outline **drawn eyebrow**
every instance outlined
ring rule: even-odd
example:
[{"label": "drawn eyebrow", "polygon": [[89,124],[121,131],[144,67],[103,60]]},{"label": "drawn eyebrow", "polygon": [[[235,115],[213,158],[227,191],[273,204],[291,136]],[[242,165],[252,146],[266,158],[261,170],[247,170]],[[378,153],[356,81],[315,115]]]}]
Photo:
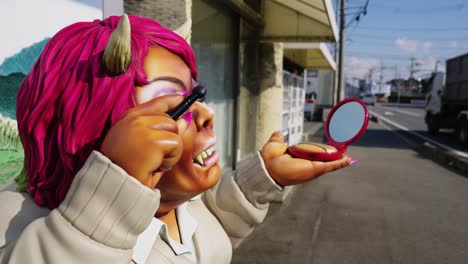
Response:
[{"label": "drawn eyebrow", "polygon": [[167,81],[175,83],[183,87],[185,91],[187,88],[184,83],[180,79],[173,77],[165,76],[161,76],[163,77],[158,77],[151,80],[150,83],[157,81]]}]

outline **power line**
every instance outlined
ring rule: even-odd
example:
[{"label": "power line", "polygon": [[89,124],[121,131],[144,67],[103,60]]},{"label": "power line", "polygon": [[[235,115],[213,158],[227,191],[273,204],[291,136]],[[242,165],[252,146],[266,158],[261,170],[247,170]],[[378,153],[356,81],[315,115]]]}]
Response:
[{"label": "power line", "polygon": [[461,3],[459,4],[455,4],[439,6],[426,7],[422,6],[421,7],[413,8],[406,7],[402,8],[401,6],[383,5],[379,4],[370,6],[373,8],[379,8],[382,9],[378,11],[389,11],[407,13],[413,13],[411,14],[420,13],[436,12],[447,11],[461,11],[467,7],[468,7],[468,3]]},{"label": "power line", "polygon": [[[361,38],[379,39],[382,40],[387,39],[391,39],[393,40],[399,37],[404,37],[402,36],[390,36],[389,34],[381,35],[376,35],[362,34],[357,32],[352,34],[354,36]],[[457,38],[443,37],[441,36],[437,37],[431,36],[426,38],[424,38],[428,41],[440,40],[443,41],[468,41],[468,38]]]},{"label": "power line", "polygon": [[408,57],[402,58],[389,58],[383,57],[371,56],[367,56],[352,54],[348,54],[347,56],[348,58],[351,57],[365,58],[369,58],[370,57],[387,61],[401,62],[405,62],[406,63],[408,59]]},{"label": "power line", "polygon": [[[370,56],[375,57],[384,58],[384,57],[397,59],[400,58],[407,60],[411,57],[414,57],[414,54],[408,55],[404,55],[400,53],[398,54],[386,53],[376,52],[372,52],[366,51],[368,52],[353,51],[349,51],[348,55],[366,56]],[[444,60],[450,57],[445,57],[433,56],[429,55],[427,56],[420,56],[419,58],[429,57],[433,57],[436,59],[440,59]]]},{"label": "power line", "polygon": [[359,11],[347,12],[346,11],[346,16],[349,16],[358,14],[358,15],[362,14],[362,12],[360,9]]},{"label": "power line", "polygon": [[[459,45],[458,43],[454,44],[448,43],[447,45],[443,45],[435,43],[435,44],[430,41],[426,41],[408,40],[409,41],[416,41],[412,44],[409,45],[413,45],[416,48],[422,48],[428,50],[433,50],[431,49],[440,50],[454,50],[461,49],[468,50],[468,43],[467,43],[463,45]],[[367,40],[363,42],[367,43],[371,43],[370,44],[374,43],[380,47],[383,46],[392,46],[396,48],[399,48],[397,43],[397,39],[388,41],[376,39],[374,40]],[[349,42],[353,43],[353,39]],[[347,41],[349,40],[348,38]]]},{"label": "power line", "polygon": [[[456,41],[444,41],[420,40],[406,39],[402,38],[401,40],[414,41],[419,42],[416,44],[422,45],[425,43],[431,43],[431,48],[441,48],[454,49],[461,48],[468,49],[468,39],[466,42]],[[350,43],[367,43],[383,45],[395,45],[398,39],[399,38],[384,40],[386,39],[369,39],[355,38],[351,37],[346,40]]]},{"label": "power line", "polygon": [[354,14],[353,18],[346,23],[345,28],[347,28],[353,24],[353,23],[358,22],[360,21],[360,17],[362,16],[366,16],[367,14],[367,9],[369,4],[369,0],[366,0],[365,4],[364,4],[359,11],[354,12]]},{"label": "power line", "polygon": [[363,7],[362,5],[357,5],[359,6],[348,6],[345,8],[346,10],[351,9],[359,9]]},{"label": "power line", "polygon": [[434,28],[412,28],[406,27],[402,28],[392,27],[366,27],[364,26],[359,28],[369,30],[388,31],[419,31],[423,32],[428,31],[468,31],[468,27],[458,27]]},{"label": "power line", "polygon": [[447,14],[457,14],[464,15],[468,9],[467,8],[463,9],[443,10],[430,10],[421,12],[404,10],[405,9],[394,8],[396,9],[378,9],[376,10],[372,9],[373,12],[378,13],[388,13],[394,15],[403,15],[408,16],[406,15],[415,16],[425,16],[429,15],[433,16],[435,14],[442,14],[440,13]]}]

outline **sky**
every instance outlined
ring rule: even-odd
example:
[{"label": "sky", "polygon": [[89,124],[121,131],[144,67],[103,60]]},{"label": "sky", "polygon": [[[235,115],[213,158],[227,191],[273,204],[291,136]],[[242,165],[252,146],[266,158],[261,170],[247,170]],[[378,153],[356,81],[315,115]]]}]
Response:
[{"label": "sky", "polygon": [[[345,75],[348,81],[369,77],[370,69],[373,69],[372,80],[379,81],[381,71],[384,82],[395,77],[409,78],[410,58],[414,56],[416,64],[414,77],[419,78],[424,77],[434,70],[437,62],[438,70],[445,70],[445,60],[460,54],[468,53],[468,0],[369,0],[367,15],[361,15],[359,22],[353,19],[367,0],[347,0],[347,17],[346,40]],[[89,20],[102,17],[101,0],[0,0],[0,20],[4,26],[0,27],[0,34],[2,38],[0,53],[0,64],[8,57],[20,51],[22,47],[29,46],[55,34],[60,29],[76,21]],[[335,5],[337,0],[331,0]]]},{"label": "sky", "polygon": [[400,78],[408,78],[410,74],[410,58],[414,57],[414,78],[426,78],[437,66],[437,70],[445,71],[445,60],[468,52],[468,0],[369,0],[367,15],[361,15],[359,21],[353,20],[360,6],[364,5],[367,0],[347,0],[347,19],[345,57],[345,75],[348,81],[352,81],[358,78],[369,78],[370,69],[373,69],[372,80],[379,81],[381,71],[384,82],[395,77]]},{"label": "sky", "polygon": [[77,21],[92,20],[98,18],[102,18],[101,4],[101,0],[33,0],[0,0],[0,22],[3,24],[0,27],[0,36],[2,36],[2,40],[0,44],[0,65],[7,58],[19,52],[23,48],[39,42],[45,38],[53,36],[59,30],[64,27]]}]

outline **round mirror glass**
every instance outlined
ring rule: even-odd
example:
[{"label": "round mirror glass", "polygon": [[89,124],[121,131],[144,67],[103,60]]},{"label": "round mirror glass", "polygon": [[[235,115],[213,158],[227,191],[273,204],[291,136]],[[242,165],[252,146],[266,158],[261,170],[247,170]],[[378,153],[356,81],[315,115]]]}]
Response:
[{"label": "round mirror glass", "polygon": [[350,101],[343,104],[336,109],[332,114],[328,121],[328,132],[330,139],[338,143],[343,143],[347,142],[352,139],[360,133],[366,124],[366,118],[367,114],[364,106],[358,102],[354,101]]}]

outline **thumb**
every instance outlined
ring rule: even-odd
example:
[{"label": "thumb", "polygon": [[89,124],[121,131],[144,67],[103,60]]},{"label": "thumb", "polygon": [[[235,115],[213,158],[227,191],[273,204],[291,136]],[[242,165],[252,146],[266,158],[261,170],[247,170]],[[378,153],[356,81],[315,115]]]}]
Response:
[{"label": "thumb", "polygon": [[180,136],[184,135],[184,134],[188,128],[193,118],[193,112],[186,112],[176,121],[178,126],[178,133]]}]

